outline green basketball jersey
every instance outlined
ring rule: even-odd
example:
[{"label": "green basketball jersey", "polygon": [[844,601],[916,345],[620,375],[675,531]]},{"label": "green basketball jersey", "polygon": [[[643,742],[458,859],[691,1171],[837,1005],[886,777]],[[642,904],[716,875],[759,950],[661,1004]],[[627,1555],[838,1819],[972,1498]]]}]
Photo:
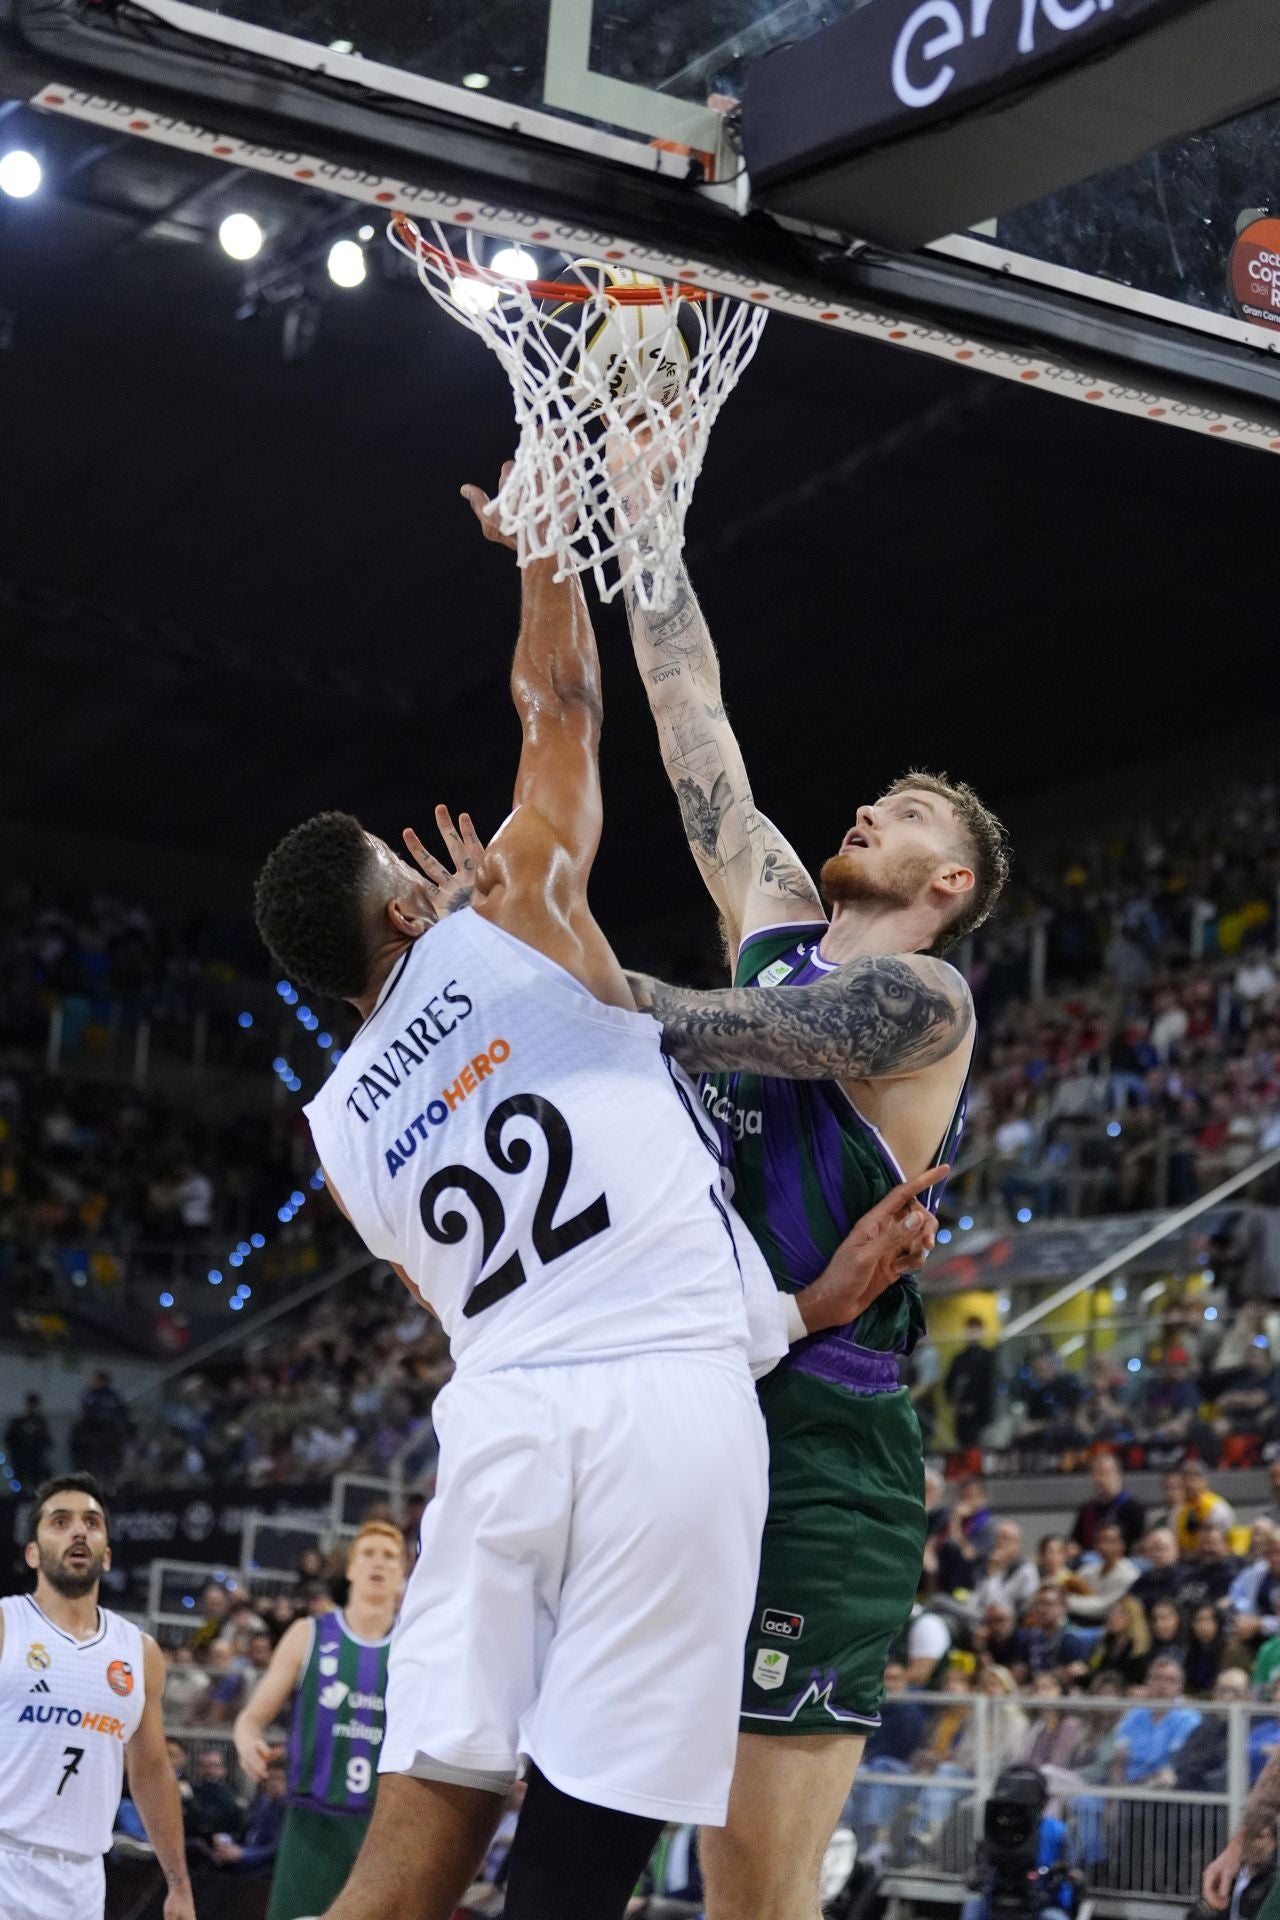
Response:
[{"label": "green basketball jersey", "polygon": [[342,1611],[336,1610],[315,1619],[311,1649],[296,1693],[289,1749],[289,1798],[293,1805],[342,1814],[368,1814],[372,1807],[376,1788],[377,1763],[385,1727],[385,1703],[390,1636],[370,1643],[351,1634]]},{"label": "green basketball jersey", "polygon": [[[856,1222],[903,1177],[884,1140],[835,1081],[795,1081],[746,1073],[721,1073],[703,1078],[702,1102],[719,1133],[723,1156],[732,1173],[734,1202],[758,1241],[779,1286],[797,1292],[817,1277]],[[853,1363],[853,1353],[890,1356],[909,1353],[925,1331],[923,1309],[916,1282],[909,1277],[893,1285],[850,1326],[819,1336],[795,1349],[792,1364],[858,1391],[892,1386],[897,1377],[871,1380],[867,1362]],[[835,968],[817,954],[824,923],[763,930],[742,944],[734,985],[766,987],[815,984]],[[952,1149],[963,1123],[963,1094],[940,1157]],[[937,1208],[938,1193],[922,1195],[924,1205]]]}]

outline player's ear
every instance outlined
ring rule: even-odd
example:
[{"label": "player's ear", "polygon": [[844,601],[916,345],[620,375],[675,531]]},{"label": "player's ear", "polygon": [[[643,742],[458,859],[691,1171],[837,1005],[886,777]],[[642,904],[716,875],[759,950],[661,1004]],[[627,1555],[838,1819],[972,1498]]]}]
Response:
[{"label": "player's ear", "polygon": [[112,1555],[109,1543],[104,1550],[103,1563],[103,1571],[109,1571],[112,1564]]},{"label": "player's ear", "polygon": [[39,1563],[39,1551],[36,1542],[27,1542],[24,1548],[24,1560],[27,1567],[33,1570],[37,1570]]},{"label": "player's ear", "polygon": [[435,916],[409,895],[395,895],[387,903],[385,912],[392,931],[401,938],[416,940],[426,929],[435,924]]},{"label": "player's ear", "polygon": [[972,868],[959,861],[951,860],[940,868],[934,879],[933,885],[949,898],[956,898],[973,890],[976,883],[976,876]]}]

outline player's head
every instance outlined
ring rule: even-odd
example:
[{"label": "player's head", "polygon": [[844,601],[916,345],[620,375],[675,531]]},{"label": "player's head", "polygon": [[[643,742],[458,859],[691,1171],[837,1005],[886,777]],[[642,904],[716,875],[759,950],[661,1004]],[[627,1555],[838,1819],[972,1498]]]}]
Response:
[{"label": "player's head", "polygon": [[1009,867],[1008,839],[1003,825],[969,786],[928,772],[911,771],[893,783],[875,804],[861,806],[837,853],[821,868],[822,893],[833,907],[863,903],[898,909],[918,908],[923,915],[929,952],[941,953],[981,925],[991,912],[1006,881]]},{"label": "player's head", "polygon": [[403,1533],[390,1522],[375,1521],[363,1525],[351,1544],[346,1567],[351,1599],[365,1604],[386,1603],[398,1604],[406,1579],[406,1548]]},{"label": "player's head", "polygon": [[80,1598],[94,1591],[111,1562],[108,1534],[108,1518],[100,1488],[91,1473],[73,1472],[51,1478],[36,1489],[28,1523],[28,1535],[24,1553],[27,1566],[37,1573],[37,1583],[45,1582],[65,1598]]},{"label": "player's head", "polygon": [[269,855],[258,876],[255,893],[255,917],[261,937],[283,972],[295,983],[336,998],[358,1000],[368,989],[379,957],[417,938],[437,921],[430,882],[349,814],[332,811],[318,814],[287,833]]}]

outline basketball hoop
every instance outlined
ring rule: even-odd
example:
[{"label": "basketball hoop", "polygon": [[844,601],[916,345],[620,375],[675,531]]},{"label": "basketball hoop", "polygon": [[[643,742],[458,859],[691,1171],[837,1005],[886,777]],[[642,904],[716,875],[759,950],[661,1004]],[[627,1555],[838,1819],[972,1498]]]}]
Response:
[{"label": "basketball hoop", "polygon": [[517,539],[520,564],[554,557],[558,577],[591,572],[604,602],[631,587],[644,607],[664,609],[675,599],[687,512],[713,422],[759,342],[766,312],[678,281],[664,282],[597,261],[572,261],[563,280],[524,279],[489,267],[478,257],[476,235],[465,232],[465,254],[454,253],[440,225],[431,222],[429,239],[402,213],[390,222],[389,239],[414,262],[421,282],[439,306],[478,336],[498,356],[512,386],[518,434],[514,465],[495,502],[502,531]]}]

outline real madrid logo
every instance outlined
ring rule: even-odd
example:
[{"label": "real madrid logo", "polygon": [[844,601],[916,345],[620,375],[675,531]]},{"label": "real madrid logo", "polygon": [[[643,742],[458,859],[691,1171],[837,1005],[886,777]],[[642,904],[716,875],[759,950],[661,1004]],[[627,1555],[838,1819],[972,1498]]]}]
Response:
[{"label": "real madrid logo", "polygon": [[51,1664],[51,1656],[43,1643],[31,1643],[26,1653],[26,1663],[30,1669],[40,1671],[48,1668]]},{"label": "real madrid logo", "polygon": [[113,1660],[107,1668],[107,1683],[117,1695],[126,1696],[131,1694],[134,1684],[134,1679],[131,1665],[123,1660]]}]

